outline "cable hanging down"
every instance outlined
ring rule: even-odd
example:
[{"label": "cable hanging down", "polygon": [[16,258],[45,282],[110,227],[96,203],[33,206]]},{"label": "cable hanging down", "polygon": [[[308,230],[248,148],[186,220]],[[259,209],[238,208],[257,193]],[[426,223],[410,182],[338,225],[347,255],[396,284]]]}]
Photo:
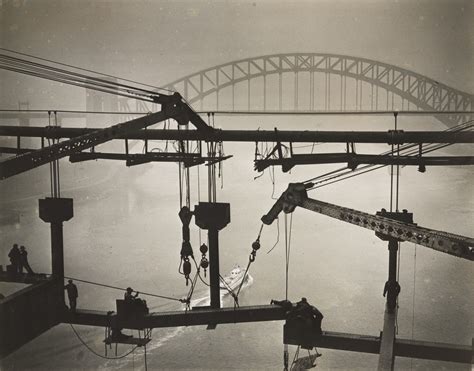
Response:
[{"label": "cable hanging down", "polygon": [[110,357],[104,356],[98,353],[91,348],[82,338],[72,324],[69,325],[78,339],[86,349],[96,356],[102,358],[102,359],[113,360],[117,360],[122,359],[133,353],[138,347],[138,345],[134,347],[129,351],[125,353],[122,355],[115,357]]}]

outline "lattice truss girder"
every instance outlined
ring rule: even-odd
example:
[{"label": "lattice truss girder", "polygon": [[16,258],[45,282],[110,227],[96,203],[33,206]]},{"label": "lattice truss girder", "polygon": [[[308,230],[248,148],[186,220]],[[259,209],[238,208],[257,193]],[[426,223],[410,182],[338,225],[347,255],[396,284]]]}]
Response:
[{"label": "lattice truss girder", "polygon": [[379,86],[410,101],[421,108],[441,111],[460,110],[468,110],[472,108],[473,96],[447,86],[420,74],[388,64],[368,59],[337,55],[323,54],[301,54],[286,54],[272,55],[246,59],[209,68],[170,83],[167,88],[182,92],[184,97],[191,103],[195,102],[230,85],[268,75],[292,72],[320,72],[349,77]]},{"label": "lattice truss girder", "polygon": [[474,260],[474,239],[469,237],[463,236],[441,231],[426,228],[392,219],[378,215],[373,215],[360,211],[308,198],[306,190],[312,184],[290,183],[289,187],[280,197],[268,213],[262,217],[262,222],[266,224],[271,224],[282,210],[286,213],[293,212],[297,206],[343,221],[374,231],[378,234],[382,235],[402,241],[409,241],[445,253],[470,260]]}]

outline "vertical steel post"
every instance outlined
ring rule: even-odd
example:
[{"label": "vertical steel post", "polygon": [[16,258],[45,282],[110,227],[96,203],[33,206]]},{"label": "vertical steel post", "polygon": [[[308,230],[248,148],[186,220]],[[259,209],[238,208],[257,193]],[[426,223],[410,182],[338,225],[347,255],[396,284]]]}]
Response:
[{"label": "vertical steel post", "polygon": [[210,285],[210,304],[211,308],[216,309],[220,308],[220,282],[219,259],[219,249],[218,234],[218,230],[213,228],[208,230],[209,244],[209,263]]},{"label": "vertical steel post", "polygon": [[398,241],[395,239],[390,239],[388,243],[389,257],[389,273],[388,278],[389,282],[391,280],[396,281],[397,261]]},{"label": "vertical steel post", "polygon": [[[54,278],[62,282],[64,279],[64,260],[63,237],[63,222],[69,220],[73,217],[73,200],[68,198],[47,198],[39,200],[39,215],[42,220],[50,224],[51,234],[52,275]],[[61,300],[61,303],[64,303],[64,291],[61,284],[58,295]]]},{"label": "vertical steel post", "polygon": [[223,229],[230,221],[230,204],[226,203],[220,203],[214,202],[210,203],[200,202],[195,208],[194,213],[196,225],[202,229],[208,230],[209,248],[209,260],[210,282],[210,293],[211,301],[210,305],[212,309],[216,309],[220,308],[220,285],[219,262],[219,244],[218,240],[219,234],[219,230]]},{"label": "vertical steel post", "polygon": [[50,223],[51,229],[51,242],[52,264],[52,276],[59,278],[64,278],[64,260],[63,237],[63,225],[62,221],[58,221]]}]

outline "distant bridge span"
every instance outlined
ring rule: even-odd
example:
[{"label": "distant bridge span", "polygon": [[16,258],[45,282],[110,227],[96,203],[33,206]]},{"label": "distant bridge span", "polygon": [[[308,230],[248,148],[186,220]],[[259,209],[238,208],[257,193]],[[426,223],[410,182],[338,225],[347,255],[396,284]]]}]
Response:
[{"label": "distant bridge span", "polygon": [[[308,111],[387,110],[460,111],[469,111],[473,109],[473,95],[448,86],[415,72],[392,65],[364,58],[324,53],[291,53],[268,55],[243,59],[211,67],[189,75],[169,83],[165,88],[178,91],[197,109],[206,110],[237,110],[241,111],[260,110]],[[465,113],[454,115],[437,115],[438,119],[450,126],[466,119]]]}]

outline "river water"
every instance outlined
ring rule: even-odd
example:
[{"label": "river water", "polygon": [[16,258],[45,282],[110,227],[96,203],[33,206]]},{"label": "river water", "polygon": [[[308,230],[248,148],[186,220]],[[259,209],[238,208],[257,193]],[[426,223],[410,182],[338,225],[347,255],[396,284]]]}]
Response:
[{"label": "river water", "polygon": [[[179,298],[188,292],[184,280],[178,273],[181,227],[177,214],[179,207],[177,166],[173,164],[149,164],[128,168],[123,164],[100,162],[75,166],[63,161],[62,197],[74,197],[74,218],[64,225],[65,253],[65,268],[67,276]],[[289,299],[295,301],[304,296],[324,314],[323,329],[357,334],[378,335],[383,326],[384,299],[382,293],[387,274],[388,254],[386,243],[376,238],[372,232],[298,208],[293,214],[289,276]],[[472,344],[474,305],[472,263],[410,243],[403,243],[401,249],[398,337],[449,343]],[[282,322],[220,325],[214,330],[197,327],[154,330],[147,354],[149,369],[205,369],[276,370],[282,368]],[[218,191],[218,201],[231,202],[231,222],[220,234],[221,273],[229,272],[235,264],[246,265],[251,246],[260,228],[260,218],[273,205],[272,192],[276,198],[291,181],[301,181],[335,167],[299,167],[287,175],[276,169],[274,192],[268,171],[258,180],[252,169],[254,144],[225,144],[226,153],[235,155],[224,164],[224,187]],[[418,173],[416,168],[403,168],[400,180],[400,209],[408,208],[419,225],[465,235],[472,235],[474,198],[472,187],[473,171],[466,167],[429,168],[425,174]],[[15,241],[28,247],[31,266],[38,272],[50,272],[49,227],[37,217],[37,199],[48,195],[47,168],[22,176],[2,182],[2,209],[20,213],[20,223],[1,225],[1,258],[6,262],[9,248]],[[5,370],[72,370],[145,369],[142,349],[121,360],[105,360],[89,352],[80,342],[68,325],[59,325],[4,359],[0,367]],[[262,246],[250,271],[255,281],[240,294],[240,305],[263,304],[285,297],[284,216],[278,222],[263,229]],[[309,197],[373,213],[388,205],[390,177],[386,168],[314,191]],[[322,349],[318,364],[319,369],[373,369],[377,367],[378,356]],[[77,283],[79,290],[78,308],[114,310],[115,299],[124,295],[121,291]],[[471,369],[466,365],[396,358],[396,369]],[[75,325],[82,340],[103,356],[103,329]],[[349,129],[354,122],[317,120],[310,125],[295,119],[294,127],[326,130]],[[151,311],[182,309],[179,303],[147,297]],[[362,130],[387,130],[392,122],[369,119],[357,123]],[[255,120],[232,119],[220,121],[225,128],[256,128]],[[207,288],[199,283],[193,298],[204,304],[209,300]],[[206,198],[207,168],[201,167],[199,176],[202,201]],[[197,204],[197,168],[191,170],[192,204]],[[428,128],[444,130],[431,120],[417,119],[417,130]],[[197,227],[192,224],[192,245],[198,255],[199,237]],[[343,150],[345,145],[315,147],[322,152]],[[258,121],[259,127],[271,129],[276,124],[267,118]],[[0,289],[5,295],[14,292],[19,286],[3,284]],[[386,147],[366,146],[360,152],[382,152]],[[406,119],[401,128],[408,129],[414,122]],[[117,353],[123,354],[131,348],[121,345]],[[232,300],[225,296],[224,306],[232,306]],[[267,253],[279,237],[279,242],[273,251]],[[455,149],[443,153],[457,153]]]}]

